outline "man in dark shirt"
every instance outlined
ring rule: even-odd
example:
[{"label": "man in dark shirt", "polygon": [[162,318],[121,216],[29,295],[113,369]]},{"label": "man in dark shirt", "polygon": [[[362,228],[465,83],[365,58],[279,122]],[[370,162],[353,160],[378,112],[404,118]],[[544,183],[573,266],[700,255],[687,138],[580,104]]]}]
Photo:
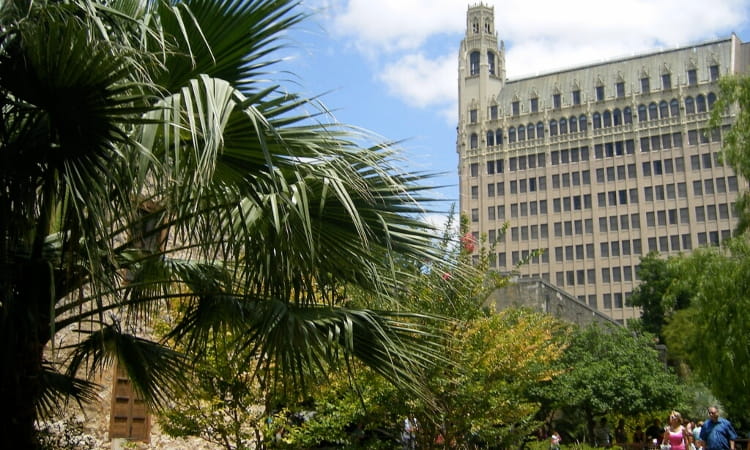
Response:
[{"label": "man in dark shirt", "polygon": [[645,430],[646,436],[646,441],[649,445],[652,444],[654,439],[656,439],[661,442],[664,432],[664,427],[662,427],[659,419],[654,419],[652,424]]}]

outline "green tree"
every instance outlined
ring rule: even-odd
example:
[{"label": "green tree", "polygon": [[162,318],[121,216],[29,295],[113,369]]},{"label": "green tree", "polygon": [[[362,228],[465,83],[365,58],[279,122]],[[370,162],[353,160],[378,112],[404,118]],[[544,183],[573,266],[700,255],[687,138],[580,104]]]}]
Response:
[{"label": "green tree", "polygon": [[651,252],[641,259],[638,270],[639,284],[634,290],[628,301],[629,305],[636,306],[641,308],[640,326],[643,331],[654,334],[662,340],[662,329],[674,311],[686,308],[690,303],[690,289],[679,289],[684,285],[676,282],[683,276],[673,262],[676,257],[662,258],[655,252]]},{"label": "green tree", "polygon": [[[722,127],[729,127],[722,134],[722,157],[734,170],[737,174],[746,180],[750,180],[750,76],[724,76],[719,81],[719,95],[712,111],[709,125],[715,128]],[[735,205],[739,218],[736,230],[739,234],[750,228],[750,192],[745,191],[740,194]]]},{"label": "green tree", "polygon": [[678,378],[666,366],[654,348],[653,339],[648,336],[634,336],[632,332],[622,327],[591,325],[576,332],[556,368],[562,373],[540,388],[538,392],[549,410],[562,409],[567,417],[580,420],[584,424],[588,424],[588,432],[590,437],[595,418],[600,415],[615,414],[630,416],[673,408],[682,404],[685,393],[681,387]]},{"label": "green tree", "polygon": [[743,418],[750,407],[750,400],[737,392],[744,392],[749,388],[747,374],[750,369],[750,336],[747,331],[750,318],[750,276],[750,244],[746,234],[725,242],[723,248],[704,248],[696,250],[681,260],[679,266],[684,278],[695,290],[691,307],[677,313],[665,329],[666,342],[669,348],[687,362],[693,371],[731,413]]},{"label": "green tree", "polygon": [[[387,301],[410,276],[394,263],[396,257],[432,260],[431,234],[415,216],[422,211],[423,175],[400,172],[391,147],[329,119],[316,101],[290,94],[272,84],[263,83],[282,45],[283,32],[305,18],[294,0],[251,0],[164,2],[69,0],[36,2],[13,0],[0,5],[0,103],[0,329],[0,448],[33,448],[33,422],[38,415],[56,408],[69,393],[85,401],[96,388],[82,377],[117,360],[150,405],[161,406],[170,396],[171,387],[184,381],[186,358],[144,334],[151,318],[173,301],[181,303],[166,342],[179,341],[189,353],[198,352],[213,334],[231,331],[246,354],[253,374],[266,381],[301,383],[313,368],[324,368],[339,356],[356,357],[393,382],[419,391],[419,385],[405,380],[431,360],[438,348],[425,343],[430,331],[405,313],[348,309],[343,303],[350,285]],[[65,363],[48,361],[43,352],[63,329],[76,329],[81,337],[67,348]]]}]

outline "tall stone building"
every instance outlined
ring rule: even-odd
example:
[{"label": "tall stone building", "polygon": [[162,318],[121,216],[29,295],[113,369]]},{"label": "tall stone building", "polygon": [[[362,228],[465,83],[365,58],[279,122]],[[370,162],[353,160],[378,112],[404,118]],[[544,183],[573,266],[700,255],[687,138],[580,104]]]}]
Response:
[{"label": "tall stone building", "polygon": [[[723,130],[705,132],[709,115],[718,93],[717,80],[723,75],[749,72],[750,48],[736,37],[588,65],[515,80],[505,78],[505,49],[494,28],[494,8],[479,4],[468,8],[466,34],[461,44],[458,61],[459,117],[457,142],[460,184],[460,211],[468,217],[475,238],[484,233],[490,242],[498,241],[490,263],[497,271],[509,271],[539,248],[546,251],[518,269],[521,277],[541,277],[622,323],[639,314],[625,302],[638,282],[636,273],[640,257],[654,250],[666,255],[689,251],[700,246],[715,245],[730,235],[736,223],[733,205],[746,184],[718,159]],[[503,234],[503,223],[510,223]],[[727,114],[725,130],[731,119]]]}]

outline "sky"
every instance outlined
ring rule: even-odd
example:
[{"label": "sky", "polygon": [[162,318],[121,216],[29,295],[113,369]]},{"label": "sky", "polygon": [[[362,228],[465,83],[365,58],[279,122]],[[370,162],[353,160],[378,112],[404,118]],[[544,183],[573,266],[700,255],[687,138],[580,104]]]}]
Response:
[{"label": "sky", "polygon": [[[289,35],[291,47],[286,50],[284,66],[296,75],[294,92],[312,96],[321,95],[321,100],[340,122],[367,129],[389,141],[399,141],[406,170],[441,174],[428,182],[443,187],[433,192],[443,206],[458,202],[458,186],[456,142],[458,50],[465,32],[467,8],[479,1],[453,0],[302,0],[302,11],[312,15]],[[494,6],[496,32],[506,46],[506,77],[514,79],[647,52],[668,49],[728,37],[734,32],[744,43],[750,41],[750,0],[621,0],[609,2],[598,0],[484,0],[483,5]]]}]

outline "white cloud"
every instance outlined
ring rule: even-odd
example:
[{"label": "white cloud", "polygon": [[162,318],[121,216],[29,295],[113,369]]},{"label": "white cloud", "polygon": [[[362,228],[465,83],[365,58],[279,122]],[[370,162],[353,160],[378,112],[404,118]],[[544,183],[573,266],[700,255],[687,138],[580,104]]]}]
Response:
[{"label": "white cloud", "polygon": [[455,97],[457,78],[457,64],[455,55],[445,55],[432,60],[421,53],[408,54],[393,62],[387,64],[378,75],[378,79],[386,84],[389,92],[403,99],[407,104],[422,108],[443,104]]},{"label": "white cloud", "polygon": [[465,20],[456,20],[457,13],[465,13],[466,8],[455,0],[350,0],[343,5],[343,11],[333,17],[332,32],[345,36],[353,36],[356,44],[364,50],[379,52],[388,52],[400,50],[412,50],[421,47],[427,39],[438,33],[459,33],[463,31]]},{"label": "white cloud", "polygon": [[[714,0],[707,4],[704,0],[623,0],[613,3],[590,0],[563,1],[555,0],[495,0],[484,2],[495,6],[495,19],[498,36],[506,42],[506,72],[511,78],[570,67],[662,48],[670,48],[729,35],[733,31],[749,28],[750,12],[746,0]],[[468,5],[479,3],[474,0],[463,2],[451,0],[316,0],[327,5],[328,23],[325,28],[344,45],[352,46],[366,56],[379,81],[385,84],[387,91],[409,105],[443,112],[456,103],[456,63],[458,44],[464,33]],[[446,49],[446,40],[453,44]]]}]

